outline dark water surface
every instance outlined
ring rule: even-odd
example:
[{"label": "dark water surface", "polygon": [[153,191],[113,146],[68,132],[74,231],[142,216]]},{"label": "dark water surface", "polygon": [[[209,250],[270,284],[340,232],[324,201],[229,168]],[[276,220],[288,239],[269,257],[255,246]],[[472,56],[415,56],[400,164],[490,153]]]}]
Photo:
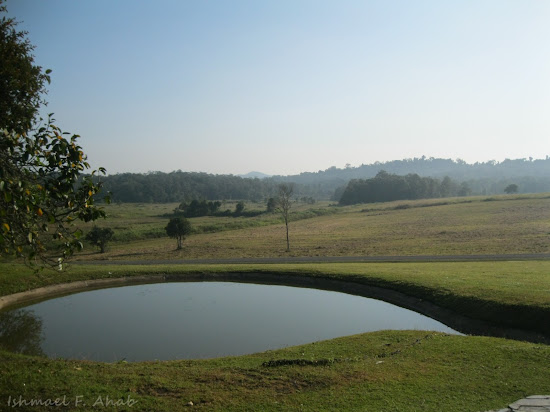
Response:
[{"label": "dark water surface", "polygon": [[393,329],[435,330],[450,333],[458,333],[441,323],[423,315],[382,301],[337,292],[275,285],[222,282],[178,282],[138,285],[89,291],[52,299],[22,308],[0,313],[0,345],[14,351],[56,357],[94,360],[111,362],[125,359],[129,361],[205,358],[246,354],[370,331]]}]

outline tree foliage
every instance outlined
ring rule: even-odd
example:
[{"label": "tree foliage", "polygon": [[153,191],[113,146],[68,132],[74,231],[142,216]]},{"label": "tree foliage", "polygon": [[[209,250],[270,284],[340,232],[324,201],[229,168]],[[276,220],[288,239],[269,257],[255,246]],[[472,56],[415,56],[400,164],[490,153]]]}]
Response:
[{"label": "tree foliage", "polygon": [[[41,67],[35,64],[32,52],[34,48],[26,37],[28,32],[17,30],[17,23],[14,19],[3,16],[0,22],[0,54],[1,58],[0,71],[0,127],[21,134],[29,130],[32,125],[39,107],[45,102],[42,96],[46,91],[45,85],[50,82],[49,70],[43,72]],[[6,13],[6,8],[0,0],[0,13]]]},{"label": "tree foliage", "polygon": [[[25,38],[26,33],[14,30],[16,23],[11,19],[2,18],[0,26],[0,45],[2,59],[0,79],[0,163],[0,255],[12,255],[33,258],[38,257],[51,264],[61,264],[64,259],[83,246],[79,239],[81,233],[72,226],[75,219],[87,222],[105,216],[104,211],[94,204],[94,197],[101,189],[101,182],[94,181],[96,170],[89,175],[82,173],[90,167],[82,150],[77,141],[79,136],[62,132],[53,122],[51,114],[43,124],[36,124],[35,119],[44,91],[44,82],[50,78],[37,66],[33,66],[32,47]],[[99,174],[105,174],[105,169],[99,169]]]},{"label": "tree foliage", "polygon": [[508,194],[512,194],[517,193],[519,188],[517,184],[511,184],[505,187],[504,192]]},{"label": "tree foliage", "polygon": [[276,211],[277,203],[276,199],[272,197],[270,197],[267,202],[266,207],[266,209],[267,213],[271,213]]},{"label": "tree foliage", "polygon": [[103,228],[96,226],[94,226],[91,231],[87,233],[85,238],[92,244],[100,249],[100,253],[104,253],[107,243],[111,240],[114,235],[114,231],[110,228],[105,227]]},{"label": "tree foliage", "polygon": [[177,239],[177,249],[182,249],[182,244],[185,237],[191,234],[192,230],[191,224],[186,218],[180,217],[175,217],[170,220],[165,229],[168,236]]},{"label": "tree foliage", "polygon": [[110,175],[105,180],[105,189],[113,193],[113,201],[130,202],[184,202],[189,203],[194,199],[203,199],[211,201],[225,199],[261,201],[276,192],[276,184],[269,182],[264,179],[249,179],[231,175],[216,175],[204,173],[176,171],[171,173],[153,172],[145,174],[129,173]]},{"label": "tree foliage", "polygon": [[204,200],[200,201],[195,199],[190,202],[181,202],[179,206],[173,211],[177,214],[180,214],[187,218],[196,217],[208,216],[215,215],[219,210],[222,204],[220,201],[208,201]]},{"label": "tree foliage", "polygon": [[91,176],[81,176],[82,171],[90,167],[85,156],[77,142],[78,135],[67,136],[55,125],[49,123],[29,136],[4,130],[0,136],[0,210],[1,230],[0,243],[2,254],[14,254],[31,258],[37,255],[49,260],[45,253],[48,245],[53,241],[61,241],[63,248],[61,255],[63,259],[82,247],[79,240],[80,232],[73,229],[72,224],[77,219],[86,222],[105,216],[104,211],[94,205],[94,195],[100,190],[101,184],[94,183]]},{"label": "tree foliage", "polygon": [[240,201],[236,203],[234,215],[237,216],[239,216],[243,214],[245,208],[245,204],[244,201]]},{"label": "tree foliage", "polygon": [[467,184],[460,185],[447,177],[442,180],[427,177],[421,177],[416,174],[411,174],[404,176],[400,176],[381,171],[373,179],[355,179],[349,182],[340,199],[340,205],[346,205],[362,203],[384,202],[398,200],[433,198],[453,196],[465,196],[471,193]]}]

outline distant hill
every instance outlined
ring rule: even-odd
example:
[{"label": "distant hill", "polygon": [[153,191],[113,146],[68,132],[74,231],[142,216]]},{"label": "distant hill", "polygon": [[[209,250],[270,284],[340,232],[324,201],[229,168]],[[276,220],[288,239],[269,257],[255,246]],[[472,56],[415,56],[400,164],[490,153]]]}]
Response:
[{"label": "distant hill", "polygon": [[[317,197],[322,198],[330,197],[334,200],[339,200],[339,196],[348,182],[354,179],[369,179],[374,177],[381,171],[402,176],[410,174],[417,174],[421,177],[430,177],[442,179],[446,176],[460,183],[467,182],[472,194],[501,194],[508,184],[518,184],[520,193],[550,192],[550,156],[543,159],[506,159],[501,162],[494,161],[480,162],[469,164],[460,159],[459,160],[423,157],[419,158],[388,161],[354,167],[340,168],[333,167],[315,172],[305,172],[298,175],[284,176],[274,176],[270,178],[277,181],[292,182],[310,188],[317,187],[318,192]],[[331,192],[337,196],[327,195]]]},{"label": "distant hill", "polygon": [[252,171],[246,174],[239,175],[239,177],[246,178],[255,178],[262,179],[271,177],[272,176],[261,172],[256,171]]},{"label": "distant hill", "polygon": [[349,182],[355,179],[371,179],[381,171],[398,176],[417,175],[421,177],[430,177],[440,181],[447,177],[451,178],[457,185],[473,195],[483,195],[502,194],[509,184],[517,184],[519,193],[550,192],[550,156],[545,159],[507,159],[501,162],[492,161],[470,164],[460,160],[430,158],[426,157],[391,161],[341,169],[333,167],[317,172],[305,172],[298,175],[284,176],[271,176],[258,172],[251,172],[241,176],[184,172],[180,171],[168,173],[154,172],[145,174],[127,173],[111,175],[103,178],[105,191],[112,191],[114,201],[129,202],[178,202],[196,200],[229,200],[233,199],[266,202],[268,198],[276,195],[278,184],[282,182],[295,182],[294,195],[298,198],[306,197],[339,201]]},{"label": "distant hill", "polygon": [[509,178],[530,176],[545,177],[550,177],[550,157],[548,156],[544,159],[506,159],[500,163],[494,160],[470,164],[460,159],[459,160],[423,157],[419,158],[396,160],[385,162],[377,162],[356,167],[339,168],[333,167],[315,172],[304,172],[298,175],[280,176],[274,176],[273,179],[303,183],[315,183],[330,180],[337,180],[346,181],[359,178],[363,179],[375,177],[382,170],[392,174],[403,175],[415,173],[421,176],[441,178],[448,176],[457,180],[462,180],[486,178]]}]

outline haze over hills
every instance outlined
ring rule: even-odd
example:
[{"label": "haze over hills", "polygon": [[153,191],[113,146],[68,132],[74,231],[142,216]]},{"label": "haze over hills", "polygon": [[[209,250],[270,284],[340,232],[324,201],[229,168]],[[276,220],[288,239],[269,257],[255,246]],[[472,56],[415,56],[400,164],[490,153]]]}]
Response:
[{"label": "haze over hills", "polygon": [[469,164],[461,160],[428,158],[424,157],[342,168],[331,167],[323,171],[302,173],[298,175],[280,176],[268,176],[259,172],[252,172],[244,176],[220,175],[205,173],[176,171],[171,173],[151,172],[145,174],[133,173],[126,173],[110,175],[105,178],[104,188],[113,193],[113,200],[124,202],[181,202],[185,200],[202,199],[214,200],[227,199],[235,199],[263,201],[276,194],[278,184],[282,182],[291,182],[295,184],[295,197],[338,200],[351,179],[371,179],[381,171],[396,175],[403,176],[411,174],[442,180],[447,176],[453,180],[455,187],[461,187],[464,194],[481,195],[502,194],[506,185],[517,184],[519,193],[550,192],[550,156],[544,159],[507,159],[501,162],[490,161],[481,163]]},{"label": "haze over hills", "polygon": [[502,178],[507,178],[523,176],[545,176],[550,177],[550,157],[548,156],[544,159],[506,159],[501,162],[492,160],[485,162],[478,162],[470,164],[460,159],[454,160],[450,159],[432,158],[423,157],[419,158],[396,160],[385,162],[377,162],[356,167],[337,168],[333,166],[327,169],[316,172],[304,172],[298,175],[284,176],[274,176],[275,178],[300,182],[308,182],[316,180],[325,180],[332,177],[337,177],[346,180],[357,178],[367,178],[374,177],[379,171],[383,170],[389,173],[403,175],[411,173],[415,173],[421,176],[440,177],[448,176],[457,179],[470,179],[495,177]]}]

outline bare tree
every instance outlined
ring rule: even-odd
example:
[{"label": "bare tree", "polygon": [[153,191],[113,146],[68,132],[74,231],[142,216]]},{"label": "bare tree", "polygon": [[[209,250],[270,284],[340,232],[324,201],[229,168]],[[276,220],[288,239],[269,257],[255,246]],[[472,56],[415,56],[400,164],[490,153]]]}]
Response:
[{"label": "bare tree", "polygon": [[287,252],[290,251],[289,236],[289,216],[291,205],[291,197],[293,193],[294,187],[292,183],[287,184],[282,182],[278,187],[277,209],[281,214],[285,222],[286,230]]}]

